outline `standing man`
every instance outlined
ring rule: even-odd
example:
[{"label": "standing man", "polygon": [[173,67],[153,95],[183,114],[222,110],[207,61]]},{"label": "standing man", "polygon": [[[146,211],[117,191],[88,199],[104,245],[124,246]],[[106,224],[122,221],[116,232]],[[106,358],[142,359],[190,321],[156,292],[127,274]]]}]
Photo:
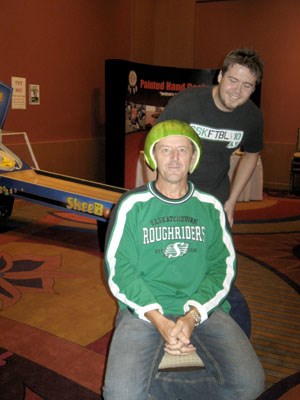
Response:
[{"label": "standing man", "polygon": [[[263,390],[264,376],[260,363],[247,337],[228,314],[227,295],[234,280],[236,259],[231,235],[227,228],[226,219],[222,204],[213,196],[200,191],[187,179],[197,166],[201,155],[201,146],[199,137],[188,123],[172,120],[156,124],[147,135],[144,152],[146,161],[152,169],[158,169],[157,180],[123,194],[115,207],[109,222],[106,241],[105,262],[108,274],[108,284],[119,305],[115,328],[108,359],[103,394],[105,400],[168,400],[172,399],[191,400],[255,400]],[[198,353],[206,367],[197,371],[173,372],[159,371],[159,364],[165,352],[180,358],[194,352]]]},{"label": "standing man", "polygon": [[[158,117],[158,122],[170,119],[182,120],[190,124],[195,130],[201,139],[203,148],[203,153],[201,161],[201,167],[190,176],[190,180],[196,184],[200,189],[214,195],[223,203],[229,223],[233,225],[235,205],[240,194],[250,178],[256,166],[260,152],[263,146],[263,119],[261,110],[249,99],[256,87],[261,81],[263,73],[263,65],[257,53],[249,49],[239,49],[230,52],[226,57],[218,76],[218,85],[204,88],[192,88],[180,93],[171,99],[163,113]],[[243,148],[244,153],[235,176],[231,189],[228,174],[230,166],[230,156],[239,147]]]}]

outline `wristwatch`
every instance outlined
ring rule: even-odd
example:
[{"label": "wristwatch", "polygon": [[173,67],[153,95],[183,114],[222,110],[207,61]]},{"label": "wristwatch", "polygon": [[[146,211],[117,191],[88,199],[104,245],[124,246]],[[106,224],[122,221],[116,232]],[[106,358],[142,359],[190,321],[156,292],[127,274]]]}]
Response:
[{"label": "wristwatch", "polygon": [[189,314],[192,315],[193,318],[195,322],[195,327],[200,325],[201,321],[201,316],[193,309],[191,310],[190,310],[185,314]]}]

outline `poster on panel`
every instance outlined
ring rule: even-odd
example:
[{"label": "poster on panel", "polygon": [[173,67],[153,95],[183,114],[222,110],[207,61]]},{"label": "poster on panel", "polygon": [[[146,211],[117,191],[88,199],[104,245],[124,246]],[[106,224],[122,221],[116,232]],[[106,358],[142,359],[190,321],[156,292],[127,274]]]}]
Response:
[{"label": "poster on panel", "polygon": [[136,186],[136,169],[139,155],[143,147],[146,134],[152,126],[170,99],[179,92],[193,86],[205,86],[216,82],[217,70],[213,69],[204,69],[200,70],[157,66],[131,62],[124,60],[106,60],[105,65],[105,111],[106,173],[106,183],[131,189]]}]

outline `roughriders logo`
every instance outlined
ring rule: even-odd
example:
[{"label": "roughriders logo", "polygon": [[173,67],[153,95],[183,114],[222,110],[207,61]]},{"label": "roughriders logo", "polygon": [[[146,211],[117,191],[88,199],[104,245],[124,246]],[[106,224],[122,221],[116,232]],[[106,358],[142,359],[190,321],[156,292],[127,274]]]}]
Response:
[{"label": "roughriders logo", "polygon": [[189,246],[189,244],[187,243],[181,242],[178,242],[168,245],[164,253],[164,255],[168,258],[173,258],[180,257],[186,254],[188,250]]},{"label": "roughriders logo", "polygon": [[179,242],[176,243],[180,243],[179,241],[185,240],[198,241],[200,242],[205,241],[205,226],[192,226],[186,225],[188,226],[163,226],[157,227],[143,228],[143,244],[148,244],[163,241],[171,241],[175,240]]}]

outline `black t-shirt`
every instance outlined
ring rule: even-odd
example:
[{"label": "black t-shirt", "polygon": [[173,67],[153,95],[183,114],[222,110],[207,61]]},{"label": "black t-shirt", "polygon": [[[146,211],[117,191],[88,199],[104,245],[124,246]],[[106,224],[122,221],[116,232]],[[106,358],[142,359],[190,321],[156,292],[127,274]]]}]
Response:
[{"label": "black t-shirt", "polygon": [[230,184],[228,176],[228,172],[230,167],[230,156],[237,149],[242,147],[245,152],[255,153],[261,151],[263,146],[263,119],[262,114],[258,107],[250,100],[243,105],[230,112],[225,112],[218,109],[215,105],[212,95],[212,87],[206,87],[204,88],[192,88],[181,92],[171,99],[163,113],[158,117],[158,122],[170,119],[175,119],[184,121],[190,124],[198,134],[201,139],[203,152],[201,157],[199,166],[189,178],[192,181],[203,191],[213,194],[223,203],[227,200],[230,190]]}]

